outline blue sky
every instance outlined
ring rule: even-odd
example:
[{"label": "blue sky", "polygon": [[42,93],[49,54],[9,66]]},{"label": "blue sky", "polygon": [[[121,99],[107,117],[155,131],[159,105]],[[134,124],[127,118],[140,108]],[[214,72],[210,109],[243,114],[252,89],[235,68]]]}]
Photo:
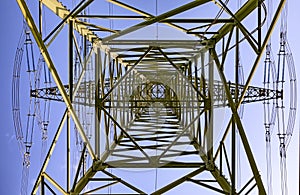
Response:
[{"label": "blue sky", "polygon": [[0,194],[19,194],[20,188],[20,182],[22,162],[14,134],[12,119],[11,94],[11,85],[13,65],[15,52],[15,48],[17,47],[18,41],[22,26],[21,13],[19,10],[15,1],[6,0],[1,2],[0,10],[0,14],[2,19],[2,25],[0,34],[1,44],[0,51],[1,61],[0,63],[2,68],[1,72],[1,76],[0,80],[3,85],[2,87],[3,91],[0,103],[1,113],[1,131],[0,135],[1,145],[1,160],[0,167],[1,179]]},{"label": "blue sky", "polygon": [[[22,15],[15,0],[2,0],[0,8],[1,27],[0,36],[0,64],[1,68],[0,75],[0,82],[2,85],[2,91],[0,101],[0,112],[1,116],[0,131],[0,146],[1,150],[0,171],[0,194],[19,194],[20,190],[20,185],[22,170],[22,161],[15,137],[14,132],[12,116],[11,95],[11,86],[14,57],[18,42],[22,27]],[[299,87],[300,69],[298,65],[300,62],[300,53],[299,24],[300,12],[299,14],[300,1],[296,0],[289,0],[289,18],[288,23],[289,27],[288,34],[288,38],[293,54],[298,75],[298,85]],[[299,114],[297,117],[296,126],[292,140],[288,150],[288,170],[289,194],[297,194],[299,187]],[[246,111],[248,115],[253,117],[256,110],[248,107],[247,106]],[[273,187],[275,193],[280,190],[279,185]],[[31,167],[31,169],[39,170],[39,167]],[[279,173],[279,169],[273,171]],[[277,144],[274,147],[277,151]],[[264,153],[261,154],[264,158]]]}]

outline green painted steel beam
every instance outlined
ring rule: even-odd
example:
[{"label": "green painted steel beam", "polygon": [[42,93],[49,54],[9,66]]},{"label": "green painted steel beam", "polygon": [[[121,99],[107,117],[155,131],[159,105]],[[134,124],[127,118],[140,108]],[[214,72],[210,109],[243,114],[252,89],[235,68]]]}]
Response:
[{"label": "green painted steel beam", "polygon": [[[235,14],[235,18],[240,22],[244,19],[251,13],[252,13],[255,8],[257,8],[258,5],[257,0],[248,0]],[[216,42],[219,42],[226,34],[230,32],[234,24],[232,23],[226,23],[228,24],[224,24],[218,31],[219,33],[212,37]],[[214,2],[215,2],[217,3],[218,2],[214,0]]]},{"label": "green painted steel beam", "polygon": [[44,171],[43,176],[43,177],[49,181],[53,186],[61,192],[61,194],[65,195],[69,195],[68,194],[55,180],[46,173]]},{"label": "green painted steel beam", "polygon": [[43,173],[45,172],[49,162],[52,155],[57,142],[63,128],[63,126],[66,120],[67,116],[67,111],[66,109],[63,115],[62,119],[57,130],[52,142],[47,154],[44,162],[43,163],[42,167],[37,178],[31,194],[36,194],[38,189],[39,184],[40,184]]},{"label": "green painted steel beam", "polygon": [[[52,11],[58,16],[63,19],[70,14],[70,11],[59,2],[56,0],[42,0],[42,3]],[[86,36],[89,41],[92,42],[99,39],[98,37],[83,24],[77,23],[80,20],[74,19],[74,27],[82,36]],[[68,23],[68,19],[66,22]]]},{"label": "green painted steel beam", "polygon": [[[75,14],[78,14],[77,11],[70,17],[74,22],[74,29],[80,34],[84,37],[91,43],[96,44],[100,47],[102,51],[109,51],[110,49],[109,47],[101,44],[100,42],[100,38],[92,31],[88,28],[88,23],[83,23],[81,20],[77,19]],[[70,15],[70,11],[60,2],[56,0],[42,0],[42,3],[54,13],[62,19],[64,20],[66,16]],[[100,29],[107,32],[116,32],[116,31],[100,26],[96,26]],[[86,6],[92,2],[92,0],[88,0],[82,7]],[[117,54],[113,52],[109,52],[115,59],[117,56]],[[69,23],[69,20],[66,20],[66,23]],[[122,60],[119,61],[122,63]]]},{"label": "green painted steel beam", "polygon": [[[154,16],[153,15],[146,12],[142,10],[140,10],[136,8],[122,2],[115,0],[108,0],[108,2],[114,3],[114,4],[131,11],[141,15],[142,16],[144,20],[149,20],[151,18],[156,17]],[[166,22],[166,24],[173,28],[180,30],[184,32],[188,32],[186,31],[188,30],[182,27],[177,25],[170,22]]]},{"label": "green painted steel beam", "polygon": [[229,193],[231,190],[231,186],[230,184],[223,175],[222,175],[220,170],[215,165],[214,159],[209,159],[206,153],[201,145],[195,140],[193,143],[193,144],[197,151],[199,151],[199,154],[202,160],[205,162],[207,170],[211,172],[212,176],[216,179],[217,182],[221,187],[224,191]]},{"label": "green painted steel beam", "polygon": [[89,179],[93,177],[97,172],[98,171],[103,170],[108,167],[107,166],[103,166],[102,163],[102,161],[98,160],[96,161],[94,161],[91,167],[86,171],[84,175],[76,184],[72,192],[71,191],[71,195],[74,194],[78,194],[82,191],[89,181]]},{"label": "green painted steel beam", "polygon": [[143,168],[147,169],[148,167],[149,169],[156,168],[167,168],[171,169],[178,168],[198,168],[202,166],[205,166],[205,164],[201,162],[171,162],[161,163],[156,166],[153,166],[153,164],[147,163],[126,163],[128,164],[122,163],[122,164],[115,162],[117,163],[113,163],[108,162],[102,164],[105,165],[109,168],[129,168],[127,169]]},{"label": "green painted steel beam", "polygon": [[102,39],[103,43],[104,42],[110,41],[119,37],[135,31],[160,21],[162,20],[178,14],[198,6],[209,2],[211,0],[196,0],[179,7],[167,12],[152,18],[146,21],[140,23],[118,32]]},{"label": "green painted steel beam", "polygon": [[249,164],[253,173],[254,176],[259,190],[259,194],[262,195],[266,194],[266,192],[259,172],[249,143],[243,126],[241,120],[237,111],[237,107],[234,102],[230,92],[229,88],[226,84],[226,78],[223,71],[221,69],[221,64],[218,59],[216,51],[213,48],[209,50],[214,59],[216,63],[220,78],[224,85],[225,92],[235,121],[238,128],[239,133],[248,159],[249,160]]},{"label": "green painted steel beam", "polygon": [[151,194],[154,195],[159,195],[164,193],[168,191],[185,182],[189,178],[191,178],[197,175],[206,170],[205,166],[203,166],[198,169],[178,179],[167,185],[156,191]]},{"label": "green painted steel beam", "polygon": [[79,194],[84,188],[88,183],[90,178],[94,177],[94,175],[98,172],[96,171],[101,171],[109,167],[108,166],[108,165],[104,163],[109,156],[122,138],[124,137],[122,133],[117,140],[117,142],[113,142],[109,149],[105,150],[102,155],[100,160],[94,161],[92,165],[87,171],[74,186],[72,190],[71,194]]},{"label": "green painted steel beam", "polygon": [[276,23],[279,18],[281,12],[285,4],[286,0],[281,0],[279,4],[275,14],[269,28],[265,37],[261,48],[261,52],[257,56],[250,72],[247,80],[245,84],[244,89],[241,94],[240,99],[237,105],[237,109],[240,106],[249,87],[255,72],[263,55],[263,51],[264,51],[268,43],[272,33],[275,27]]}]

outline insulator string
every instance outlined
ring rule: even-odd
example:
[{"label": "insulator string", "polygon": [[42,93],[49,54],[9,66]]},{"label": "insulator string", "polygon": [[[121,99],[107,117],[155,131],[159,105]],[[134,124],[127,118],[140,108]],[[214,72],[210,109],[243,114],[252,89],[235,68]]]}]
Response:
[{"label": "insulator string", "polygon": [[268,194],[271,195],[273,194],[272,183],[272,164],[271,155],[272,157],[271,152],[271,135],[269,131],[266,131],[266,152],[267,168],[267,180]]},{"label": "insulator string", "polygon": [[22,31],[21,34],[16,52],[15,57],[13,72],[12,89],[12,98],[13,116],[14,126],[16,138],[18,142],[20,152],[23,153],[24,149],[23,140],[23,136],[22,123],[20,113],[20,102],[19,104],[20,99],[19,95],[20,85],[20,75],[22,60],[24,49],[24,44],[25,38],[24,31]]},{"label": "insulator string", "polygon": [[[278,55],[278,59],[276,81],[276,89],[282,92],[286,89],[284,87],[288,82],[289,88],[289,95],[285,95],[289,98],[289,105],[285,105],[285,102],[282,97],[281,99],[276,99],[276,103],[278,118],[277,124],[278,130],[278,134],[280,145],[279,149],[280,157],[281,181],[281,189],[283,195],[288,195],[287,186],[287,171],[286,166],[287,148],[291,138],[294,128],[296,116],[297,95],[296,80],[295,68],[292,53],[289,47],[287,36],[287,23],[288,7],[286,2],[283,9],[281,15],[280,38],[280,45]],[[286,70],[285,72],[286,66],[288,69],[288,76],[289,78],[287,82],[285,82]],[[288,117],[286,114],[286,107],[289,106]]]},{"label": "insulator string", "polygon": [[[237,161],[236,165],[237,167],[237,172],[236,170],[237,177],[236,188],[239,189],[241,185],[241,179],[242,177],[241,172],[242,174],[241,167],[241,141],[238,129],[235,130],[236,142],[236,148]],[[240,49],[239,49],[237,54],[235,55],[238,55],[238,65],[237,69],[238,73],[238,85],[241,86],[245,84],[244,77],[243,63],[242,62]],[[241,104],[239,108],[238,109],[238,113],[241,118],[243,118],[244,108],[244,104]],[[240,9],[241,5],[241,0],[238,0],[237,4],[237,8]],[[240,94],[239,89],[238,91],[238,97]],[[235,33],[239,33],[238,29]],[[237,42],[236,44],[238,44]]]},{"label": "insulator string", "polygon": [[[41,127],[40,112],[41,107],[40,102],[37,97],[32,97],[30,94],[28,105],[28,110],[26,116],[22,116],[20,110],[20,100],[23,93],[20,93],[24,82],[20,82],[23,70],[22,66],[25,65],[24,69],[25,69],[28,76],[29,91],[31,93],[35,91],[39,88],[41,71],[40,66],[40,59],[37,65],[35,64],[34,45],[31,36],[30,29],[23,18],[23,29],[22,29],[15,57],[13,72],[12,91],[12,96],[13,116],[16,138],[18,142],[19,148],[23,158],[23,168],[21,182],[21,194],[27,194],[28,183],[28,179],[30,163],[31,148],[33,143],[34,133],[36,121],[39,127]],[[24,117],[25,125],[23,130],[22,123],[22,118]],[[50,73],[48,69],[48,76]],[[49,84],[49,79],[47,78],[48,82]],[[44,141],[44,136],[42,136]]]},{"label": "insulator string", "polygon": [[[276,100],[272,99],[272,100],[268,99],[263,101],[264,113],[265,140],[266,144],[266,152],[267,180],[268,194],[273,195],[272,182],[272,160],[271,158],[272,154],[271,150],[272,140],[272,136],[275,123],[277,117],[279,117],[277,109],[278,109],[277,98]],[[265,90],[265,93],[269,93],[269,90],[273,90],[277,89],[277,83],[278,79],[277,77],[278,71],[276,70],[275,63],[272,50],[271,37],[266,46],[266,51],[264,63],[264,70],[263,85]],[[269,29],[273,18],[273,1],[269,0],[267,3],[267,29]]]}]

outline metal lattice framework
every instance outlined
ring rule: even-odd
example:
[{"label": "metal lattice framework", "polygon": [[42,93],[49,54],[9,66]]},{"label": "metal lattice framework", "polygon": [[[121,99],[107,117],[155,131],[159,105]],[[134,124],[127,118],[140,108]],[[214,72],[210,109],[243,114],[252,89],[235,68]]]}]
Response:
[{"label": "metal lattice framework", "polygon": [[[282,98],[283,92],[278,90],[268,89],[260,87],[249,86],[243,99],[242,104],[250,103],[260,101],[270,100],[280,98]],[[46,88],[35,89],[31,91],[31,97],[39,98],[57,101],[63,101],[61,94],[57,87],[52,87]],[[215,81],[213,93],[214,93],[214,102],[218,102],[219,104],[215,103],[214,107],[221,106],[219,107],[224,107],[224,105],[229,105],[226,101],[225,92],[222,83],[219,81]],[[156,101],[160,102],[164,100],[146,99],[140,97],[140,99],[135,99],[128,101],[132,104],[127,106],[128,108],[141,107],[137,105],[140,101],[145,103],[150,102],[156,102]],[[78,100],[82,101],[75,103],[80,104],[87,105],[89,100],[86,97],[86,91],[81,91],[79,86],[79,90],[77,93]],[[95,88],[93,81],[89,83],[81,83],[83,89],[88,88]],[[147,87],[152,87],[156,85],[146,83],[141,85],[142,90],[141,88],[140,92],[144,92]],[[235,93],[235,84],[229,83],[228,82],[228,86],[231,93],[233,96]],[[105,91],[109,91],[110,81],[108,81],[104,84],[105,86]],[[243,91],[244,87],[243,85],[238,85],[238,90],[239,92]],[[66,85],[64,87],[68,93],[69,87],[70,86]],[[205,93],[207,97],[209,93],[207,87]],[[166,86],[160,85],[157,86],[164,88]],[[108,100],[107,103],[114,101],[112,100]],[[101,89],[99,87],[99,93],[101,93]],[[205,100],[196,100],[200,102]],[[153,93],[148,91],[145,93]],[[199,89],[202,86],[198,86]],[[109,106],[103,106],[106,108]],[[170,103],[172,100],[169,100]]]},{"label": "metal lattice framework", "polygon": [[[64,102],[66,107],[31,194],[59,193],[64,194],[121,194],[162,194],[170,191],[174,192],[181,184],[192,183],[198,188],[206,189],[222,194],[247,194],[251,192],[258,194],[267,194],[239,113],[240,106],[260,101],[277,100],[283,99],[283,91],[278,88],[269,88],[250,85],[285,1],[280,1],[269,25],[265,27],[267,10],[263,0],[247,0],[239,7],[229,0],[225,1],[196,0],[192,1],[181,1],[173,5],[164,2],[160,11],[156,4],[155,13],[151,13],[139,0],[127,3],[116,0],[103,1],[83,0],[76,5],[66,5],[56,0],[40,0],[38,18],[36,23],[24,0],[17,0],[24,17],[56,85],[31,89],[30,96],[34,98]],[[66,171],[64,179],[55,179],[48,167],[61,133],[65,129],[67,137],[65,157]],[[63,77],[58,74],[60,67],[51,54],[51,45],[60,44],[63,39],[68,46],[66,55],[61,54],[60,58],[68,58],[68,66],[63,66],[68,83],[63,83]],[[237,171],[236,146],[240,140],[248,163],[246,166],[249,171],[243,184],[237,186]],[[239,50],[248,50],[250,61],[245,84],[241,82],[239,54]],[[45,26],[46,14],[44,10],[50,10],[57,23],[47,35],[43,30]],[[184,170],[185,172],[171,180],[157,182],[159,176],[158,172],[169,175]],[[140,174],[141,183],[126,177],[132,173],[120,174],[123,170],[139,170],[133,174]],[[81,151],[77,151],[77,159],[72,161],[71,152],[77,148],[72,142],[78,136],[80,140]],[[227,123],[225,128],[218,126],[221,110],[230,110],[230,116],[221,115]],[[147,181],[156,181],[154,189],[145,188]],[[145,180],[147,170],[154,171],[156,175]],[[72,124],[77,132],[70,132]],[[60,34],[66,34],[60,39]],[[108,6],[108,11],[103,9]],[[75,163],[77,168],[72,168]]]}]

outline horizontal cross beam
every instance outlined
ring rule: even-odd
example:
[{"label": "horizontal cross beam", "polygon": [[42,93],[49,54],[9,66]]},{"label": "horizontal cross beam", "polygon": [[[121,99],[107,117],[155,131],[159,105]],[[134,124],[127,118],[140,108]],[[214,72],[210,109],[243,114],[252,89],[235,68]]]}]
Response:
[{"label": "horizontal cross beam", "polygon": [[[279,99],[283,98],[283,92],[278,90],[267,89],[260,87],[249,86],[242,102],[244,104],[253,102],[257,102],[266,100]],[[88,97],[94,98],[95,96],[92,91],[84,89],[95,89],[93,82],[86,82],[82,83],[75,97],[74,103],[94,106],[95,99],[88,99]],[[119,107],[124,109],[124,106],[128,108],[138,108],[140,104],[146,103],[150,104],[155,102],[159,102],[163,103],[165,102],[172,103],[176,100],[158,99],[144,100],[127,100],[126,104],[122,105],[123,100],[113,99],[108,99],[104,100],[103,107],[117,107],[119,106],[109,105],[111,103],[120,103]],[[52,100],[57,101],[64,101],[61,94],[57,87],[51,87],[47,88],[34,89],[30,91],[30,97]],[[213,91],[215,99],[214,98],[215,106],[223,107],[228,105],[225,97],[224,90],[222,85],[219,81],[215,81],[214,89]],[[233,98],[235,97],[236,83],[227,83]],[[110,82],[106,80],[105,85],[106,91],[109,91],[110,87],[109,88]],[[244,87],[243,85],[238,85],[239,94],[243,91]],[[69,85],[64,85],[65,90],[69,91]],[[209,89],[206,87],[205,95],[208,96]],[[179,100],[175,102],[181,103],[185,103],[185,100]],[[193,100],[198,102],[204,102],[204,100]],[[198,87],[202,88],[199,83]],[[99,93],[102,93],[99,88]],[[192,100],[187,100],[191,102]],[[93,102],[93,105],[90,103]]]}]

